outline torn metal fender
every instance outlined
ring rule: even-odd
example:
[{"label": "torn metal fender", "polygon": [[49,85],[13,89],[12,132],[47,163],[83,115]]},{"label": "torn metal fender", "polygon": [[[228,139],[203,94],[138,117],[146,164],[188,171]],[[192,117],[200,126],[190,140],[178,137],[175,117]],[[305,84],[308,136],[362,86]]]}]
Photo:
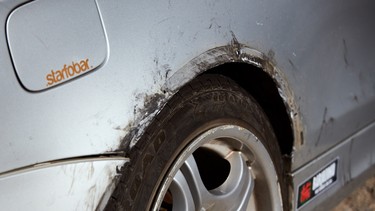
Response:
[{"label": "torn metal fender", "polygon": [[178,71],[169,78],[166,84],[166,89],[170,93],[176,93],[180,87],[193,79],[193,78],[209,69],[216,67],[222,64],[233,62],[241,62],[250,64],[260,68],[273,78],[278,88],[278,92],[286,107],[292,125],[294,138],[294,150],[302,145],[303,145],[303,130],[302,117],[299,112],[299,109],[294,96],[293,92],[288,84],[287,79],[281,70],[277,68],[272,56],[273,55],[272,50],[268,56],[256,50],[238,43],[234,36],[230,45],[218,47],[205,52],[200,55],[185,65]]},{"label": "torn metal fender", "polygon": [[165,84],[161,86],[154,94],[141,94],[143,101],[134,108],[134,120],[129,123],[124,129],[127,135],[122,140],[120,149],[126,151],[133,147],[138,141],[147,127],[163,107],[171,96],[179,90],[182,86],[186,84],[198,75],[210,69],[226,63],[235,62],[241,62],[250,64],[260,68],[270,75],[278,86],[278,91],[280,96],[283,100],[287,110],[293,130],[294,140],[294,148],[301,146],[303,143],[303,128],[300,114],[292,91],[289,86],[286,78],[282,72],[274,64],[272,52],[267,55],[239,43],[233,34],[233,39],[229,45],[213,48],[201,54],[193,59],[171,75],[165,78]]}]

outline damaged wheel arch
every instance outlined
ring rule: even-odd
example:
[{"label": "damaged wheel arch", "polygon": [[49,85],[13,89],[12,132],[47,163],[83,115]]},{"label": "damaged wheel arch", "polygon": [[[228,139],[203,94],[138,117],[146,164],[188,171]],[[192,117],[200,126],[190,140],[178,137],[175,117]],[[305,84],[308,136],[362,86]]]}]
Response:
[{"label": "damaged wheel arch", "polygon": [[[131,210],[135,208],[145,210],[154,207],[157,211],[160,204],[153,204],[156,197],[161,200],[166,192],[160,192],[159,188],[166,188],[170,186],[166,183],[160,186],[163,179],[173,177],[174,173],[170,171],[175,162],[185,158],[185,153],[192,153],[196,149],[186,150],[191,146],[206,147],[218,153],[224,159],[229,159],[229,155],[239,153],[242,161],[242,152],[245,157],[242,163],[243,171],[231,171],[224,183],[216,188],[232,187],[229,183],[240,180],[244,182],[249,181],[251,185],[254,178],[263,178],[256,180],[257,185],[254,191],[244,190],[239,186],[222,197],[232,202],[227,204],[247,208],[258,208],[263,209],[265,205],[268,210],[277,210],[288,209],[288,199],[286,178],[282,156],[278,146],[274,144],[276,140],[270,124],[261,108],[252,97],[232,80],[224,76],[216,74],[212,76],[208,75],[196,78],[191,82],[183,87],[162,110],[157,116],[156,120],[147,128],[143,136],[129,152],[130,160],[129,164],[125,167],[123,176],[107,206],[106,210]],[[188,189],[182,188],[186,191],[186,197],[192,194],[193,199],[189,198],[189,202],[194,203],[195,209],[211,207],[211,201],[219,206],[223,202],[217,197],[209,195],[216,191],[202,188],[201,193],[208,193],[207,197],[203,197],[202,201],[198,199],[194,187],[189,194]],[[182,206],[178,192],[172,192],[173,198],[172,206]],[[267,205],[261,202],[264,194],[267,198],[272,198],[272,204]],[[204,132],[216,134],[212,137],[205,139],[206,136],[199,136]],[[194,177],[199,178],[201,173],[194,170]],[[204,142],[209,141],[211,145],[205,145],[199,138],[204,138]],[[241,196],[237,201],[232,192]],[[237,162],[230,162],[232,167],[236,167]],[[187,182],[192,182],[184,172]],[[218,164],[217,168],[222,169],[223,165]],[[258,138],[248,142],[253,136]],[[205,160],[205,156],[195,158]],[[240,204],[232,203],[233,199]]]},{"label": "damaged wheel arch", "polygon": [[[203,75],[216,74],[223,75],[233,80],[237,83],[251,95],[252,95],[264,110],[275,132],[281,153],[284,159],[284,174],[289,174],[291,170],[291,159],[295,148],[303,144],[303,132],[298,108],[294,100],[293,92],[290,89],[286,79],[281,71],[275,67],[273,59],[257,51],[234,42],[229,45],[212,49],[200,55],[181,68],[167,79],[165,83],[155,97],[151,104],[144,103],[142,107],[136,110],[146,110],[150,113],[152,117],[146,117],[147,121],[143,121],[144,117],[136,118],[141,121],[132,123],[134,131],[128,131],[130,135],[125,137],[122,144],[126,151],[132,150],[133,146],[139,146],[147,143],[137,143],[144,134],[145,129],[139,130],[137,125],[147,128],[154,123],[153,119],[160,113],[171,96],[178,92],[180,88],[188,83],[195,78]],[[160,97],[160,93],[166,96]],[[151,95],[146,95],[153,99]],[[291,182],[287,182],[289,187]],[[287,197],[292,199],[292,196]]]},{"label": "damaged wheel arch", "polygon": [[[150,124],[155,116],[164,106],[171,97],[183,86],[196,77],[207,74],[220,74],[230,78],[236,82],[250,94],[255,98],[265,111],[275,131],[281,150],[284,155],[292,156],[294,150],[303,145],[303,133],[302,118],[292,90],[289,87],[287,80],[282,71],[275,66],[272,56],[268,56],[258,51],[240,44],[234,39],[230,45],[218,47],[207,51],[196,57],[186,64],[163,82],[160,86],[160,90],[154,94],[150,93],[142,93],[145,97],[144,101],[134,108],[134,120],[125,127],[127,134],[122,140],[121,147],[121,151],[127,151],[135,145],[144,132],[144,128]],[[143,115],[150,115],[146,117]]]},{"label": "damaged wheel arch", "polygon": [[171,76],[166,83],[166,90],[172,93],[177,92],[179,88],[196,77],[207,74],[220,74],[230,78],[236,82],[250,94],[255,98],[265,111],[275,131],[281,150],[284,155],[292,156],[294,150],[303,144],[303,129],[301,117],[299,113],[299,109],[295,101],[294,95],[288,84],[287,80],[282,71],[277,68],[271,54],[268,56],[258,51],[240,44],[234,39],[230,45],[215,48],[205,52],[195,58]]},{"label": "damaged wheel arch", "polygon": [[258,51],[240,44],[234,39],[230,45],[212,49],[201,54],[183,67],[169,78],[166,84],[165,89],[174,94],[182,86],[194,78],[207,74],[220,74],[230,78],[236,82],[250,94],[255,98],[265,111],[275,131],[281,150],[284,155],[292,156],[294,150],[303,144],[303,131],[302,120],[299,111],[298,105],[296,104],[294,94],[289,85],[287,80],[282,71],[277,68],[274,61],[273,53],[264,54]]}]

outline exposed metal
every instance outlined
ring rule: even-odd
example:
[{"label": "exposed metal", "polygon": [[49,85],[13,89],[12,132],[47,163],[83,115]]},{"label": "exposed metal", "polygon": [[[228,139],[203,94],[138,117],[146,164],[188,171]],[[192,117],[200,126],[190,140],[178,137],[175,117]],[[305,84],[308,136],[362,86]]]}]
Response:
[{"label": "exposed metal", "polygon": [[[129,124],[125,130],[128,131],[128,135],[123,139],[122,147],[127,148],[127,146],[132,147],[139,139],[147,125],[163,106],[166,101],[173,93],[177,92],[181,84],[187,83],[195,77],[195,76],[220,65],[230,62],[242,62],[250,64],[263,69],[265,71],[273,78],[278,86],[278,90],[288,111],[293,130],[295,145],[297,147],[301,146],[303,142],[303,129],[302,122],[294,96],[289,86],[286,78],[280,70],[276,68],[269,57],[255,50],[238,43],[237,40],[233,33],[233,39],[229,45],[215,48],[201,54],[185,65],[168,79],[166,85],[157,93],[152,97],[148,96],[144,96],[145,102],[143,106],[134,107],[135,111],[141,119],[137,119]],[[136,96],[142,96],[140,93]]]}]

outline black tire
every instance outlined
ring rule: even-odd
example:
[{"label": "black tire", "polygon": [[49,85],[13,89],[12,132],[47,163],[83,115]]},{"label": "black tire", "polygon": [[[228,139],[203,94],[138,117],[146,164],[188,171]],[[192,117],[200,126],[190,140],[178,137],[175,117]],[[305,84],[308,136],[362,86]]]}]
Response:
[{"label": "black tire", "polygon": [[[173,204],[173,200],[166,200],[165,193],[172,181],[171,180],[192,152],[197,163],[200,175],[207,190],[218,188],[225,180],[229,173],[231,168],[217,152],[206,147],[209,140],[202,142],[198,141],[206,137],[205,132],[213,130],[223,130],[222,135],[218,134],[214,141],[234,151],[240,151],[246,164],[257,170],[250,173],[251,181],[255,181],[256,186],[252,185],[251,200],[255,200],[255,207],[260,210],[280,210],[285,202],[281,198],[285,198],[285,187],[282,158],[273,130],[264,113],[256,101],[234,82],[226,77],[215,75],[205,75],[199,77],[184,87],[170,100],[147,130],[143,136],[129,153],[130,161],[124,168],[123,175],[107,205],[106,210],[150,210],[155,206],[160,206],[162,197],[164,202],[168,202]],[[230,210],[245,209],[229,205],[221,210]],[[234,128],[237,132],[224,131],[224,128]],[[274,172],[277,176],[271,175],[276,181],[267,178]],[[266,153],[255,151],[264,147]],[[195,203],[196,209],[204,205]],[[249,136],[248,141],[244,136]],[[193,142],[197,146],[191,146]],[[171,178],[167,181],[167,175]],[[168,197],[172,197],[169,191]]]}]

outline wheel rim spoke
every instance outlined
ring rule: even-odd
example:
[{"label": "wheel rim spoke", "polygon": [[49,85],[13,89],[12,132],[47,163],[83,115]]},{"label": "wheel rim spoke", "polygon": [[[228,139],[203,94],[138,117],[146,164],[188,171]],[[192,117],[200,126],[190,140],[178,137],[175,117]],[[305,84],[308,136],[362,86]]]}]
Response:
[{"label": "wheel rim spoke", "polygon": [[[282,210],[282,203],[277,175],[272,161],[262,143],[254,136],[249,137],[249,131],[237,126],[226,125],[209,130],[196,139],[178,159],[165,181],[162,187],[160,196],[157,201],[156,207],[160,207],[160,204],[168,189],[169,191],[165,202],[169,202],[172,195],[172,203],[173,210],[201,210],[199,211],[211,210]],[[270,202],[264,203],[265,199]],[[212,155],[209,151],[216,153]],[[213,161],[215,165],[210,165]],[[255,188],[255,181],[257,184]],[[206,188],[205,183],[209,189]]]},{"label": "wheel rim spoke", "polygon": [[221,208],[226,207],[227,209],[246,210],[247,205],[251,196],[254,186],[254,181],[249,169],[245,161],[240,152],[232,152],[227,158],[231,166],[231,170],[227,179],[221,186],[211,191],[216,202],[214,207]]},{"label": "wheel rim spoke", "polygon": [[[254,182],[245,161],[239,152],[233,152],[227,158],[227,159],[231,165],[231,169],[227,180],[219,187],[213,190],[209,191],[206,189],[201,178],[197,165],[193,156],[191,156],[186,160],[181,168],[182,173],[184,180],[186,182],[185,189],[188,185],[189,191],[189,198],[195,201],[190,204],[195,204],[195,209],[218,209],[222,210],[229,209],[245,210],[246,208],[253,190]],[[179,174],[174,177],[181,177],[182,175]],[[183,198],[188,199],[188,196]]]},{"label": "wheel rim spoke", "polygon": [[205,187],[202,180],[195,160],[193,156],[188,156],[190,157],[186,160],[181,168],[181,170],[184,175],[192,193],[195,204],[196,210],[198,210],[202,207],[208,207],[212,206],[213,203],[211,195]]},{"label": "wheel rim spoke", "polygon": [[194,202],[190,190],[189,186],[184,176],[181,172],[180,170],[179,170],[174,177],[172,182],[169,188],[173,196],[173,210],[194,210],[195,208]]}]

